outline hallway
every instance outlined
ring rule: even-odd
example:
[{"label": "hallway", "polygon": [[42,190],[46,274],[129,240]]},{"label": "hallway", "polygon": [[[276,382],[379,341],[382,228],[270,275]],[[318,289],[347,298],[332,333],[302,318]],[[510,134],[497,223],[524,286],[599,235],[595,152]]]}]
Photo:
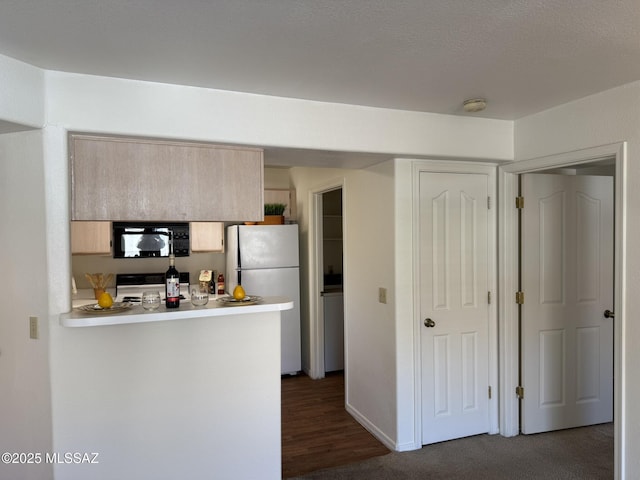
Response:
[{"label": "hallway", "polygon": [[282,476],[286,479],[321,469],[349,464],[390,453],[388,449],[359,424],[346,412],[344,402],[344,376],[342,372],[327,374],[324,379],[314,380],[303,374],[282,378]]}]

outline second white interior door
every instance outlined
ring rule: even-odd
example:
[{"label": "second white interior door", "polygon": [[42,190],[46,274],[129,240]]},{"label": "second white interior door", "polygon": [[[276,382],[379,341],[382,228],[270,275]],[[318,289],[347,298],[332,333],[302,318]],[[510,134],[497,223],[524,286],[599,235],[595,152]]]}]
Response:
[{"label": "second white interior door", "polygon": [[609,177],[526,174],[521,178],[525,204],[522,216],[522,285],[525,297],[521,318],[522,352],[522,384],[524,388],[521,429],[524,434],[609,422],[613,420],[613,319],[603,318],[603,311],[613,308],[613,234],[614,230],[613,179]]},{"label": "second white interior door", "polygon": [[488,262],[489,257],[488,206],[488,176],[481,174],[463,174],[420,172],[420,273],[422,405],[422,443],[426,444],[488,432],[489,428],[489,349]]}]

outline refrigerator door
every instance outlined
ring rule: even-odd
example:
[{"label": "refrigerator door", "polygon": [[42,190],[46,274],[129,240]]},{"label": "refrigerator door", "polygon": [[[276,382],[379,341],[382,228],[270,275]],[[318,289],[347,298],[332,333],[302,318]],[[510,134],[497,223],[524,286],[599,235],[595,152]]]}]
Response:
[{"label": "refrigerator door", "polygon": [[239,266],[242,270],[253,269],[289,267],[299,267],[298,224],[290,225],[238,226],[238,232]]},{"label": "refrigerator door", "polygon": [[294,309],[281,312],[281,374],[288,374],[296,373],[301,370],[300,307],[299,268],[282,268],[276,269],[242,270],[242,283],[247,295],[270,296],[285,296],[294,301]]}]

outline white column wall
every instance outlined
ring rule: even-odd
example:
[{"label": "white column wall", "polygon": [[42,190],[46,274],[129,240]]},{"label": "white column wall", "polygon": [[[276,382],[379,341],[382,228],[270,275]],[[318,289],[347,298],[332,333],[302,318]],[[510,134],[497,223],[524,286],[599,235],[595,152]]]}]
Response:
[{"label": "white column wall", "polygon": [[397,445],[397,450],[402,451],[421,448],[421,432],[416,431],[416,411],[422,407],[416,403],[415,380],[415,357],[418,353],[414,327],[415,311],[414,245],[415,232],[413,224],[414,218],[414,195],[419,194],[413,190],[412,161],[404,159],[395,159],[395,228],[394,228],[396,295],[394,304],[396,321],[395,344],[397,366],[396,370],[397,380]]},{"label": "white column wall", "polygon": [[[2,307],[0,317],[0,453],[43,453],[52,451],[51,399],[50,395],[49,356],[47,249],[42,133],[38,131],[0,134],[0,217],[4,226],[0,229],[0,264],[3,268]],[[52,466],[43,461],[38,464],[0,464],[0,478],[17,480],[48,479],[52,474]],[[38,318],[38,340],[29,337],[29,319],[32,315]]]},{"label": "white column wall", "polygon": [[[347,180],[348,196],[343,207],[347,220],[344,232],[345,324],[345,341],[347,348],[345,357],[347,381],[346,399],[347,409],[388,446],[397,447],[398,389],[403,388],[397,384],[396,367],[397,362],[395,334],[396,324],[395,309],[396,295],[394,227],[395,223],[394,180],[393,161],[387,161],[360,172]],[[378,303],[378,288],[386,288],[386,304]]]},{"label": "white column wall", "polygon": [[625,231],[624,237],[627,244],[627,259],[624,276],[626,290],[623,294],[625,316],[622,327],[622,368],[621,377],[615,380],[622,383],[623,433],[622,479],[640,478],[640,410],[634,407],[640,402],[640,385],[634,377],[640,362],[640,324],[636,321],[640,316],[640,302],[636,293],[640,290],[640,255],[634,247],[640,235],[640,190],[636,187],[640,174],[640,81],[572,102],[519,120],[515,124],[515,142],[516,160],[522,160],[556,154],[623,141],[627,142],[627,171],[623,202],[626,208]]},{"label": "white column wall", "polygon": [[[303,276],[302,300],[303,348],[308,350],[309,338],[310,304],[308,294],[310,278],[313,274],[311,250],[313,243],[309,235],[309,225],[311,212],[309,191],[344,181],[343,198],[343,211],[345,226],[343,233],[344,252],[345,344],[346,403],[348,410],[368,429],[392,449],[397,447],[397,392],[395,337],[396,322],[395,313],[394,176],[393,161],[388,161],[363,170],[308,168],[295,168],[291,170],[292,183],[296,187],[301,238],[301,257]],[[387,288],[387,304],[378,303],[378,287]]]}]

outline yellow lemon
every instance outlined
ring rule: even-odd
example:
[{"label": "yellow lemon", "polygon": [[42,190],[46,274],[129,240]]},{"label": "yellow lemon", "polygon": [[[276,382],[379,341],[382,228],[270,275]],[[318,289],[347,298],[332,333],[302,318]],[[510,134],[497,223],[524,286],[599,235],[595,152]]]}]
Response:
[{"label": "yellow lemon", "polygon": [[98,299],[98,304],[101,308],[108,309],[106,308],[111,308],[113,304],[113,300],[111,296],[108,292],[101,293]]},{"label": "yellow lemon", "polygon": [[234,299],[238,300],[242,300],[245,298],[246,294],[244,288],[240,285],[236,285],[236,286],[233,291],[233,295]]}]

